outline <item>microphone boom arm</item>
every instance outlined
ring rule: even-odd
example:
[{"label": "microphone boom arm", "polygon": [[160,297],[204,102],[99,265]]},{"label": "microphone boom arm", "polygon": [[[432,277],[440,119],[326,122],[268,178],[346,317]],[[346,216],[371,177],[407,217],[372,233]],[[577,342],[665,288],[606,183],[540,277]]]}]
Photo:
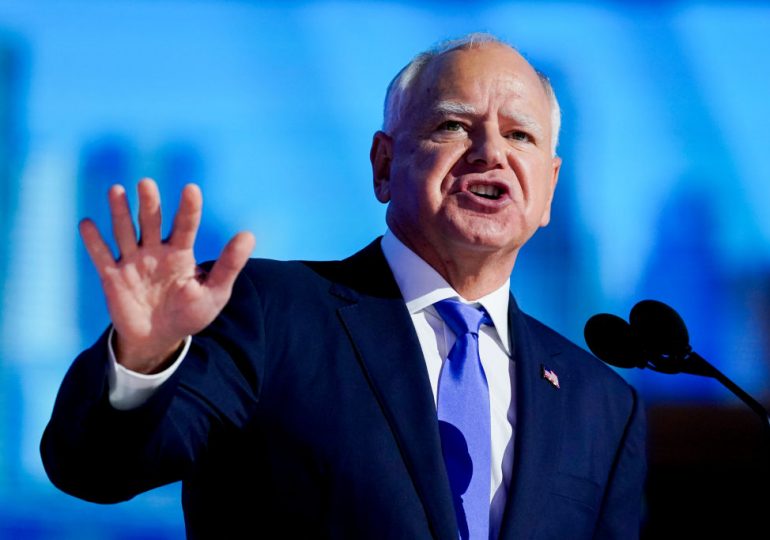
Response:
[{"label": "microphone boom arm", "polygon": [[770,433],[770,416],[767,411],[762,405],[696,352],[689,352],[682,361],[689,366],[684,371],[692,374],[705,376],[713,378],[717,380],[739,398],[762,419],[765,428]]}]

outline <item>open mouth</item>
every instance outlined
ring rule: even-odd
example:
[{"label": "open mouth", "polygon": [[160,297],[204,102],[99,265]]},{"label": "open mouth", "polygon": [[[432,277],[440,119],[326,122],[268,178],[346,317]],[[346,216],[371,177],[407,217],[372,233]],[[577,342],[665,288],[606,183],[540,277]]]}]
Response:
[{"label": "open mouth", "polygon": [[468,190],[475,195],[490,200],[498,200],[502,195],[504,191],[500,188],[495,186],[489,185],[476,185],[468,187]]}]

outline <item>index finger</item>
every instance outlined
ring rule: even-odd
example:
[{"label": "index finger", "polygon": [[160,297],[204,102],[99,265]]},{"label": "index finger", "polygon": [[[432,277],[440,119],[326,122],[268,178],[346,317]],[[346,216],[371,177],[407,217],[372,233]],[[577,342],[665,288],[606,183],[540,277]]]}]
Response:
[{"label": "index finger", "polygon": [[115,266],[115,260],[111,251],[102,237],[94,222],[86,217],[79,224],[79,230],[85,246],[92,261],[100,277],[104,277],[104,272],[106,268]]}]

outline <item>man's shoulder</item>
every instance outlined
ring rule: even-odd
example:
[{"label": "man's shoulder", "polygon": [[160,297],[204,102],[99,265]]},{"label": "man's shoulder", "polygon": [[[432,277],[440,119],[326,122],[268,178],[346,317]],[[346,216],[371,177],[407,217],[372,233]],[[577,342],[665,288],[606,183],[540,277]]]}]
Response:
[{"label": "man's shoulder", "polygon": [[252,258],[248,260],[243,272],[246,276],[254,280],[286,281],[291,277],[302,277],[307,278],[309,268],[316,264],[323,265],[333,265],[340,261],[313,261],[291,260],[280,260],[264,258]]},{"label": "man's shoulder", "polygon": [[400,292],[382,252],[378,238],[364,248],[347,258],[338,260],[298,260],[284,261],[257,258],[249,260],[242,273],[242,277],[250,281],[257,290],[270,294],[292,291],[301,293],[320,289],[326,291],[333,290],[347,296],[357,296],[361,295],[376,296],[400,297]]},{"label": "man's shoulder", "polygon": [[312,290],[316,293],[328,291],[334,281],[333,274],[326,276],[317,270],[317,267],[332,268],[338,265],[339,261],[305,261],[295,260],[285,261],[262,258],[253,258],[248,261],[237,281],[236,288],[240,287],[250,289],[262,298],[272,297],[299,296],[310,294]]}]

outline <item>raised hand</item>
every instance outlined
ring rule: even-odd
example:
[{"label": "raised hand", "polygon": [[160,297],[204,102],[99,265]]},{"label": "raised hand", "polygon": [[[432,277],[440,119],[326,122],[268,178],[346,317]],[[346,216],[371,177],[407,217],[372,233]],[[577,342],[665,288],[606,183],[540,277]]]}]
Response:
[{"label": "raised hand", "polygon": [[93,221],[85,219],[80,222],[80,232],[91,259],[99,274],[115,332],[114,348],[119,363],[132,370],[144,373],[152,373],[163,369],[186,336],[197,333],[213,321],[229,300],[234,282],[256,244],[252,233],[239,233],[228,242],[209,273],[204,276],[197,267],[193,251],[194,242],[201,218],[202,196],[199,188],[192,184],[185,186],[169,238],[165,242],[161,238],[160,194],[154,181],[144,178],[138,184],[140,240],[137,239],[124,188],[118,184],[110,189],[109,196],[113,234],[120,252],[120,258],[116,261]]}]

